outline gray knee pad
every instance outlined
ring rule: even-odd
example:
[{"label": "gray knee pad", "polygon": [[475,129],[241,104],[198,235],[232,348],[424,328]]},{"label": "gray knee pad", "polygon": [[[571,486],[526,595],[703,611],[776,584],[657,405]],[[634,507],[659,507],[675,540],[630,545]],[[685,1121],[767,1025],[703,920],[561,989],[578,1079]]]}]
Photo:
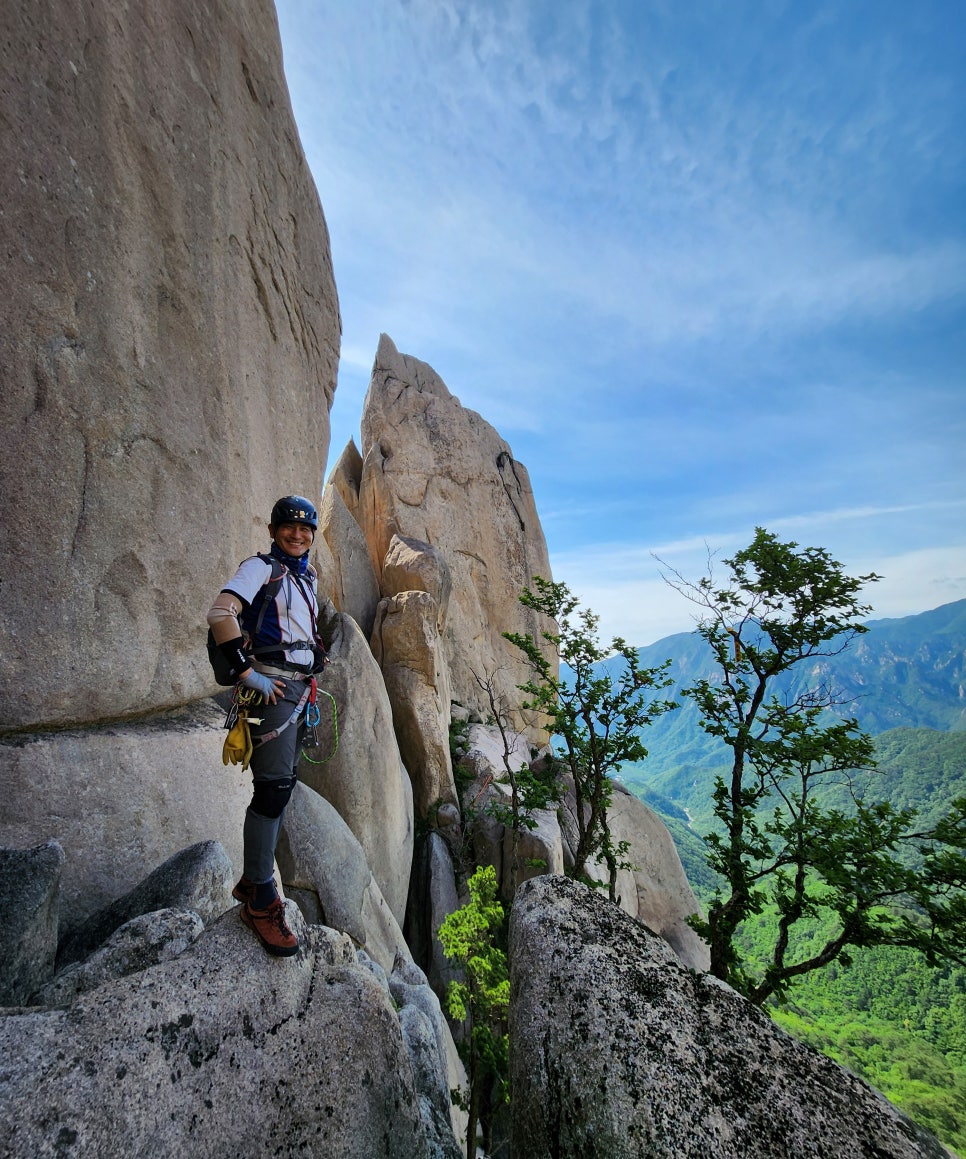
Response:
[{"label": "gray knee pad", "polygon": [[254,783],[253,795],[249,808],[255,813],[265,818],[274,819],[281,816],[289,800],[297,782],[297,777],[268,780],[259,780]]}]

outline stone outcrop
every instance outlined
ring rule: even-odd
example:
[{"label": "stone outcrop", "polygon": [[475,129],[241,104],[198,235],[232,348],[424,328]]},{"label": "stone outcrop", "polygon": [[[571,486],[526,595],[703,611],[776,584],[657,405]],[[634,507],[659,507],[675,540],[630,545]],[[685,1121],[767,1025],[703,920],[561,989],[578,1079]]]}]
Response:
[{"label": "stone outcrop", "polygon": [[61,937],[57,962],[58,968],[85,959],[130,919],[162,909],[186,909],[197,914],[203,923],[207,923],[235,904],[232,898],[233,866],[219,842],[207,841],[184,849],[173,855],[131,889]]},{"label": "stone outcrop", "polygon": [[333,562],[333,574],[329,596],[338,611],[353,617],[367,639],[371,633],[380,596],[379,587],[369,556],[367,543],[360,527],[347,508],[338,488],[330,481],[325,487],[319,512],[319,539],[324,543]]},{"label": "stone outcrop", "polygon": [[69,966],[31,996],[30,1005],[55,1006],[70,1004],[81,994],[113,980],[139,972],[159,963],[179,957],[203,932],[204,922],[194,910],[166,908],[139,915],[124,923],[86,959]]},{"label": "stone outcrop", "polygon": [[362,476],[363,460],[354,440],[350,439],[330,472],[328,483],[338,491],[347,510],[361,527],[362,521],[360,516],[359,497]]},{"label": "stone outcrop", "polygon": [[[671,946],[685,965],[701,972],[710,968],[710,953],[707,945],[688,924],[689,919],[699,912],[700,906],[688,880],[670,832],[658,816],[619,782],[613,782],[611,804],[606,815],[615,847],[627,842],[626,861],[631,868],[618,869],[615,892],[618,903],[631,916],[643,922]],[[567,778],[567,788],[556,815],[562,840],[563,866],[567,873],[573,869],[578,838],[575,797],[572,779]],[[609,882],[609,871],[601,859],[591,858],[586,867],[591,878],[604,883]]]},{"label": "stone outcrop", "polygon": [[0,849],[0,927],[5,931],[0,941],[0,1005],[15,1006],[26,1002],[36,986],[52,976],[55,968],[59,922],[59,892],[65,852],[57,842],[50,842],[26,850]]},{"label": "stone outcrop", "polygon": [[638,1159],[643,1155],[673,1159],[811,1159],[820,1153],[824,1159],[948,1159],[945,1149],[853,1074],[783,1033],[766,1015],[716,979],[687,970],[664,942],[599,894],[567,878],[540,877],[523,885],[510,918],[512,1153],[532,1159]]},{"label": "stone outcrop", "polygon": [[503,735],[496,725],[471,724],[467,727],[460,763],[466,781],[462,798],[463,814],[472,845],[474,860],[481,864],[492,864],[496,870],[504,901],[511,901],[518,885],[527,878],[544,873],[564,873],[564,845],[556,810],[535,810],[530,817],[533,827],[522,825],[514,838],[513,829],[498,818],[509,814],[511,798],[510,772],[518,773],[531,759],[530,747],[524,735],[505,729]]},{"label": "stone outcrop", "polygon": [[399,353],[388,336],[381,336],[361,423],[363,467],[358,489],[358,519],[366,535],[374,570],[381,579],[393,535],[430,543],[446,561],[453,585],[442,640],[453,698],[461,704],[490,710],[477,679],[493,679],[497,694],[506,694],[511,707],[520,701],[516,686],[525,681],[526,669],[516,650],[501,637],[506,630],[528,633],[538,640],[543,626],[519,602],[520,591],[538,575],[550,579],[549,559],[527,472],[495,430],[475,412],[462,406],[431,367],[415,358]]},{"label": "stone outcrop", "polygon": [[444,803],[457,803],[449,745],[450,703],[449,671],[440,636],[444,630],[451,589],[451,577],[443,555],[428,543],[394,534],[385,558],[381,584],[383,599],[378,606],[371,642],[373,653],[381,667],[393,711],[393,719],[402,757],[412,779],[417,815],[424,818]]},{"label": "stone outcrop", "polygon": [[355,944],[388,971],[399,955],[410,956],[405,938],[373,875],[361,846],[345,822],[331,804],[305,785],[298,784],[284,819],[277,854],[278,867],[286,893],[298,903],[311,921],[334,928],[349,935]]},{"label": "stone outcrop", "polygon": [[444,555],[429,543],[395,534],[390,541],[382,569],[381,591],[383,596],[392,597],[408,591],[419,591],[428,593],[433,599],[438,610],[437,629],[442,631],[445,624],[453,582]]},{"label": "stone outcrop", "polygon": [[404,921],[412,859],[414,820],[412,787],[393,732],[392,711],[382,677],[362,632],[352,617],[336,613],[326,621],[324,633],[328,640],[329,662],[319,678],[321,723],[318,728],[319,749],[309,749],[300,766],[300,778],[335,807],[361,845],[376,882],[400,927]]},{"label": "stone outcrop", "polygon": [[416,1006],[409,1004],[399,1010],[399,1021],[404,1043],[413,1068],[415,1088],[418,1096],[422,1122],[428,1139],[432,1139],[431,1159],[462,1159],[466,1152],[453,1133],[450,1116],[451,1101],[450,1090],[438,1068],[438,1057],[432,1025],[424,1012]]},{"label": "stone outcrop", "polygon": [[[573,784],[557,809],[540,809],[532,813],[532,828],[521,828],[514,851],[513,833],[495,817],[509,809],[510,791],[507,764],[516,774],[530,759],[530,748],[524,736],[508,731],[505,740],[495,724],[470,724],[466,729],[460,766],[470,780],[463,792],[463,810],[475,860],[495,867],[504,899],[511,899],[518,884],[543,873],[560,874],[573,867],[576,830]],[[613,842],[627,842],[627,858],[634,868],[619,870],[616,895],[622,908],[666,940],[684,964],[696,970],[706,970],[710,964],[709,949],[688,924],[688,918],[700,908],[667,827],[655,813],[615,781],[608,817]],[[607,868],[591,860],[587,870],[597,881],[608,881]]]},{"label": "stone outcrop", "polygon": [[[398,1008],[400,1025],[413,1070],[423,1120],[429,1138],[435,1142],[439,1159],[460,1159],[465,1153],[466,1117],[451,1099],[451,1090],[466,1086],[466,1073],[458,1057],[452,1035],[438,999],[421,970],[408,958],[398,959],[388,979],[389,992]],[[458,1138],[465,1143],[461,1148]]]},{"label": "stone outcrop", "polygon": [[393,723],[401,755],[412,780],[416,815],[424,818],[441,803],[457,801],[449,747],[450,697],[447,666],[442,654],[439,632],[440,609],[436,599],[426,591],[410,590],[384,599],[379,603],[371,642],[373,655],[380,666],[392,709]]},{"label": "stone outcrop", "polygon": [[4,1080],[0,1087],[0,1153],[13,1159],[72,1153],[112,1158],[134,1154],[230,1156],[253,1153],[338,1159],[428,1159],[429,1152],[413,1071],[389,992],[357,960],[348,938],[320,927],[305,927],[293,903],[288,903],[289,917],[303,945],[294,958],[271,961],[234,911],[217,920],[181,957],[83,994],[70,1008],[12,1013],[0,1020],[0,1055],[4,1060]]},{"label": "stone outcrop", "polygon": [[[627,859],[634,869],[618,871],[616,891],[619,903],[631,916],[640,920],[669,944],[686,966],[702,972],[710,969],[710,954],[707,946],[687,923],[688,918],[699,911],[699,904],[685,873],[669,830],[654,812],[619,783],[614,783],[608,822],[615,845],[626,840],[629,846]],[[604,880],[607,875],[601,871],[599,875]]]},{"label": "stone outcrop", "polygon": [[324,536],[316,535],[312,550],[310,554],[310,561],[316,570],[319,596],[321,604],[330,603],[335,607],[335,596],[340,586],[340,568]]},{"label": "stone outcrop", "polygon": [[441,1000],[445,1000],[449,983],[461,978],[460,969],[444,954],[437,932],[444,919],[460,906],[453,860],[449,847],[439,832],[431,830],[417,842],[414,854],[413,877],[405,928],[408,943],[418,957],[417,963],[424,972],[432,989]]},{"label": "stone outcrop", "polygon": [[[177,850],[200,840],[218,840],[240,867],[241,823],[250,794],[250,775],[221,765],[220,711],[200,699],[214,690],[203,647],[204,610],[240,559],[266,544],[269,506],[281,491],[321,492],[341,333],[325,222],[292,118],[272,0],[215,1],[203,7],[180,0],[117,9],[70,0],[0,9],[0,77],[4,114],[0,192],[5,291],[0,297],[0,421],[5,435],[0,477],[6,511],[0,531],[0,774],[5,786],[0,845],[23,849],[54,837],[63,846],[69,867],[61,891],[60,929],[67,932]],[[322,558],[324,591],[335,568]]]},{"label": "stone outcrop", "polygon": [[[515,851],[512,832],[494,814],[509,810],[510,790],[507,766],[515,773],[531,758],[524,736],[508,732],[505,739],[495,725],[468,725],[460,765],[470,779],[463,792],[463,812],[477,862],[491,864],[496,868],[504,900],[511,900],[518,883],[545,873],[560,875],[573,866],[572,847],[576,840],[575,807],[572,786],[557,809],[536,810],[532,816],[533,828],[521,827]],[[626,860],[635,868],[618,872],[617,897],[623,909],[662,937],[674,950],[683,964],[704,972],[710,965],[709,949],[688,924],[688,918],[700,910],[669,831],[655,813],[615,781],[608,821],[615,844],[627,841]],[[609,879],[605,866],[593,861],[588,864],[590,874],[603,883]]]},{"label": "stone outcrop", "polygon": [[0,424],[3,428],[0,643],[0,730],[92,721],[183,704],[213,688],[197,633],[210,597],[238,560],[265,543],[264,525],[273,499],[286,491],[321,492],[340,341],[340,322],[325,221],[291,113],[272,0],[173,0],[121,8],[75,0],[40,0],[0,7],[0,63],[5,127],[0,146],[0,238],[7,291],[0,298]]},{"label": "stone outcrop", "polygon": [[39,839],[55,838],[64,849],[69,871],[64,874],[60,891],[60,929],[63,937],[98,910],[124,894],[149,871],[189,844],[217,840],[240,873],[242,821],[251,795],[251,774],[222,763],[224,709],[206,700],[191,708],[147,721],[94,730],[73,730],[0,739],[0,767],[3,771],[4,806],[0,820],[0,845],[16,848],[29,846]]}]

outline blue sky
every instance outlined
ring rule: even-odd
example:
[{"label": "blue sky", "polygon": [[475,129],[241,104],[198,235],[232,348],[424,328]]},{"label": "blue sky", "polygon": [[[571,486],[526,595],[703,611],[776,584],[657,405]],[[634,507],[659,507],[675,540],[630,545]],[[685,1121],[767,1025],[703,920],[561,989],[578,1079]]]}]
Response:
[{"label": "blue sky", "polygon": [[962,0],[839,0],[835,3],[722,0],[277,0],[288,84],[299,130],[329,226],[344,332],[329,465],[357,430],[379,333],[434,367],[455,395],[495,426],[530,472],[555,574],[601,616],[601,632],[641,645],[692,626],[692,608],[662,581],[656,555],[691,579],[704,575],[708,550],[726,556],[749,542],[758,524],[804,545],[826,547],[853,573],[879,572],[886,578],[866,591],[876,616],[908,615],[966,596],[966,9]]}]

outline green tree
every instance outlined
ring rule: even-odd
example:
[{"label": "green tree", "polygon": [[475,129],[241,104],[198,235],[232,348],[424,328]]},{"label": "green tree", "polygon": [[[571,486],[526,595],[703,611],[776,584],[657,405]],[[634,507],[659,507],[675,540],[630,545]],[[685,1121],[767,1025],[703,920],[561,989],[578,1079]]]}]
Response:
[{"label": "green tree", "polygon": [[[724,881],[696,928],[709,941],[712,973],[736,986],[759,1005],[772,995],[782,996],[793,979],[840,959],[847,964],[849,946],[906,945],[921,951],[931,963],[945,957],[962,963],[966,938],[966,861],[962,849],[966,835],[966,799],[955,802],[949,814],[928,830],[914,830],[916,811],[855,798],[851,809],[822,808],[820,790],[831,778],[851,785],[852,772],[874,767],[873,743],[852,717],[836,718],[840,704],[832,688],[820,682],[804,689],[782,677],[842,651],[867,628],[859,621],[872,610],[858,598],[862,586],[879,578],[873,574],[850,578],[824,548],[801,548],[759,528],[751,545],[724,562],[729,576],[719,587],[711,575],[691,584],[672,571],[667,581],[703,609],[698,631],[712,648],[719,672],[716,680],[701,679],[681,692],[698,704],[704,730],[731,748],[731,775],[716,778],[713,809],[721,829],[706,835],[709,865]],[[744,923],[768,907],[778,914],[776,933],[763,969],[754,978],[747,972],[736,938]],[[834,917],[829,935],[817,946],[804,942],[799,954],[792,934],[799,921]]]},{"label": "green tree", "polygon": [[607,649],[600,644],[598,632],[599,616],[581,606],[565,584],[549,581],[535,576],[533,592],[525,587],[519,602],[554,621],[554,628],[542,632],[542,638],[554,648],[558,662],[570,671],[561,676],[531,635],[512,633],[503,634],[525,654],[534,675],[521,689],[527,696],[523,709],[535,711],[546,719],[548,733],[559,742],[558,749],[573,783],[576,803],[577,844],[571,876],[591,883],[587,865],[594,856],[602,859],[607,867],[610,898],[616,900],[617,870],[626,867],[626,842],[614,843],[606,815],[613,795],[611,777],[626,762],[642,761],[647,755],[640,733],[652,720],[675,706],[671,701],[655,699],[655,694],[672,683],[666,674],[670,661],[654,669],[641,668],[637,652],[618,636]]},{"label": "green tree", "polygon": [[556,806],[560,801],[561,787],[553,769],[552,762],[540,762],[535,768],[527,761],[518,767],[515,758],[519,735],[512,727],[510,710],[505,696],[496,691],[493,676],[482,677],[474,671],[474,678],[487,697],[492,717],[500,734],[504,772],[495,779],[509,789],[509,795],[505,802],[497,801],[489,805],[488,812],[510,833],[510,848],[509,869],[505,871],[504,896],[512,898],[522,878],[520,851],[522,833],[536,828],[537,824],[534,813]]},{"label": "green tree", "polygon": [[494,866],[487,865],[477,869],[468,881],[470,901],[446,917],[440,926],[438,935],[446,955],[465,969],[465,981],[451,981],[447,995],[447,1010],[456,1021],[469,1023],[466,1051],[470,1089],[463,1105],[468,1114],[467,1159],[475,1159],[478,1124],[482,1126],[484,1151],[490,1153],[491,1115],[507,1098],[509,1069],[506,1024],[510,993],[507,954],[500,944],[504,937],[505,915],[497,896],[498,885]]}]

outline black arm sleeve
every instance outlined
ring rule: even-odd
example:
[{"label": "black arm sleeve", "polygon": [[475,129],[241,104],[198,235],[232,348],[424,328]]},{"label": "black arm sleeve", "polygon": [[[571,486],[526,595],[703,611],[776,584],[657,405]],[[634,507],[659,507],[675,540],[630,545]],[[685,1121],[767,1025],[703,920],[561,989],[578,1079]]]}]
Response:
[{"label": "black arm sleeve", "polygon": [[242,672],[251,666],[251,660],[244,648],[244,639],[240,636],[218,645],[219,650],[235,673]]}]

